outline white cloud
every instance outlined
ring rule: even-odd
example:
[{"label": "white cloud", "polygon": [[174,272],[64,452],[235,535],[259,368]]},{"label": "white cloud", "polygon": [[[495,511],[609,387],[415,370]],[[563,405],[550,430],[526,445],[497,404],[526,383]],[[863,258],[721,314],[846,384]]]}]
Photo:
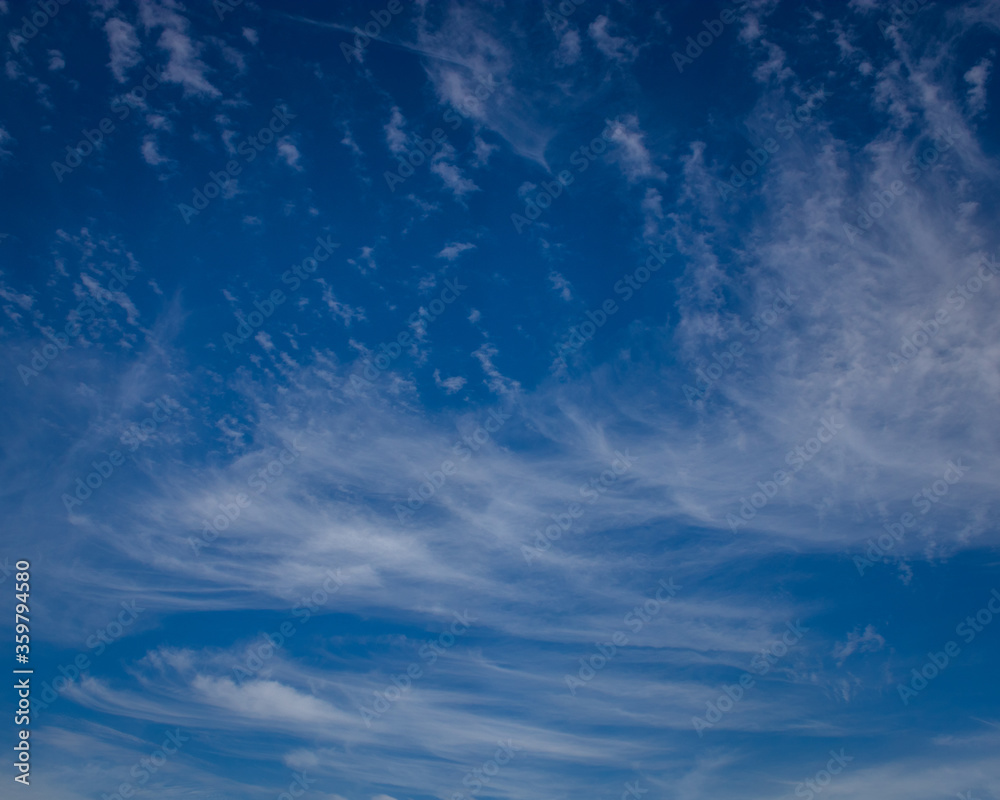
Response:
[{"label": "white cloud", "polygon": [[475,144],[474,153],[474,166],[478,167],[485,166],[488,162],[492,153],[500,148],[496,145],[490,144],[486,142],[477,134],[474,140]]},{"label": "white cloud", "polygon": [[468,242],[454,242],[448,244],[437,253],[436,257],[445,259],[449,261],[453,261],[462,253],[471,249],[475,249],[476,245]]},{"label": "white cloud", "polygon": [[332,287],[323,279],[318,279],[318,281],[323,287],[322,299],[332,314],[333,317],[341,320],[345,327],[350,327],[352,323],[365,320],[365,312],[364,308],[358,307],[353,307],[346,303],[340,301],[335,295]]},{"label": "white cloud", "polygon": [[632,63],[638,56],[638,48],[624,37],[615,37],[609,32],[610,20],[605,15],[598,15],[588,28],[588,33],[600,51],[608,58],[622,64]]},{"label": "white cloud", "polygon": [[391,116],[389,122],[385,124],[384,129],[386,136],[386,142],[391,153],[395,155],[407,151],[407,135],[405,131],[405,119],[398,107],[393,106],[391,110]]},{"label": "white cloud", "polygon": [[120,17],[111,17],[106,22],[104,28],[108,40],[110,51],[110,59],[109,66],[115,78],[119,83],[123,83],[127,80],[129,70],[141,62],[140,43],[133,26]]},{"label": "white cloud", "polygon": [[[231,731],[245,756],[319,767],[330,788],[370,785],[385,791],[450,797],[465,773],[491,756],[500,735],[524,743],[529,756],[512,792],[500,775],[489,791],[526,799],[588,793],[572,778],[582,770],[643,763],[666,795],[771,798],[814,770],[797,760],[758,764],[767,779],[748,787],[746,767],[776,734],[813,740],[824,764],[828,737],[888,736],[899,720],[872,715],[873,704],[896,700],[890,680],[908,672],[904,636],[888,646],[873,624],[822,631],[839,595],[760,592],[760,576],[794,553],[797,576],[823,586],[818,556],[839,570],[934,478],[947,459],[972,452],[975,468],[899,546],[900,557],[942,571],[955,551],[982,553],[995,545],[997,450],[997,281],[991,281],[898,373],[885,360],[997,244],[976,180],[996,173],[962,119],[967,86],[933,53],[910,69],[886,70],[881,86],[894,111],[886,129],[850,146],[818,121],[785,144],[739,200],[751,217],[733,224],[732,208],[719,201],[702,143],[691,143],[677,187],[628,186],[630,238],[666,239],[676,258],[599,334],[611,359],[575,378],[541,383],[515,398],[516,415],[405,525],[389,509],[453,453],[454,442],[480,426],[486,410],[455,396],[455,414],[427,413],[405,355],[391,363],[371,399],[343,397],[360,344],[339,348],[302,337],[301,368],[262,335],[259,372],[282,375],[279,385],[237,373],[218,380],[249,413],[200,428],[219,457],[192,462],[185,441],[164,444],[154,469],[121,470],[104,516],[94,503],[57,532],[65,558],[47,565],[79,597],[96,587],[110,606],[127,590],[159,613],[284,612],[316,588],[318,569],[342,564],[369,577],[346,585],[329,616],[268,661],[263,679],[239,688],[227,678],[247,647],[222,625],[210,646],[162,657],[162,674],[127,650],[115,682],[73,681],[65,699],[121,717]],[[830,790],[847,797],[954,798],[957,779],[988,788],[999,780],[996,730],[961,719],[930,742],[918,728],[895,755],[853,764]],[[96,449],[119,422],[108,410],[159,381],[204,389],[204,376],[180,373],[185,354],[155,338],[157,354],[122,377],[61,362],[45,378],[66,374],[64,398],[54,379],[45,402],[81,410]],[[478,642],[457,644],[369,733],[356,711],[416,657],[410,630],[437,632],[443,608],[472,601],[485,611]],[[821,622],[712,734],[718,742],[690,752],[691,717],[798,615]],[[564,676],[647,598],[636,577],[645,570],[681,574],[682,596],[574,698],[567,695]],[[850,424],[736,537],[724,515],[771,476],[828,412],[842,413]],[[858,242],[847,242],[842,225],[928,143],[938,123],[957,126],[956,144]],[[246,488],[246,478],[297,436],[304,454],[217,542],[194,557],[187,542],[208,512]],[[799,300],[691,410],[683,408],[682,386],[771,307],[774,289],[788,285]],[[637,456],[634,467],[530,567],[519,553],[610,462],[617,448]],[[21,508],[39,508],[54,487],[73,483],[73,462],[50,456],[68,437],[48,424],[23,426],[50,476],[41,487],[7,476]],[[337,622],[340,614],[405,621],[408,636],[393,638],[379,663],[342,657],[369,644]],[[495,394],[517,385],[498,368],[548,344],[519,332],[523,343],[502,351],[489,342],[472,354]],[[616,153],[635,181],[657,170],[637,124],[626,120]],[[95,292],[104,255],[96,241],[81,236],[81,290]],[[76,745],[89,761],[66,781],[87,779],[107,728],[94,723]],[[79,647],[79,626],[72,609],[49,635]],[[0,288],[0,297],[26,320],[35,312],[31,296]],[[642,263],[625,244],[606,272],[610,280]],[[438,402],[470,386],[433,370]],[[459,326],[483,321],[463,300],[443,312]],[[354,321],[356,312],[324,290],[322,312]],[[351,331],[374,347],[383,339],[360,323]],[[505,326],[504,309],[488,305],[490,326]],[[143,579],[108,583],[109,571]],[[101,565],[82,556],[98,543]]]},{"label": "white cloud", "polygon": [[754,72],[755,79],[761,83],[766,83],[773,78],[779,83],[791,78],[794,74],[792,70],[785,66],[785,54],[781,47],[769,41],[761,40],[761,47],[767,51],[767,59],[757,66]]},{"label": "white cloud", "polygon": [[884,637],[878,634],[873,625],[869,623],[861,634],[856,630],[848,633],[847,642],[836,644],[832,653],[839,666],[855,652],[876,652],[882,649],[886,643]]},{"label": "white cloud", "polygon": [[222,38],[211,36],[213,37],[207,37],[207,41],[217,47],[225,60],[228,63],[235,68],[236,74],[241,75],[245,73],[247,68],[246,63],[246,59],[243,53],[228,44]]},{"label": "white cloud", "polygon": [[581,55],[581,41],[579,33],[575,28],[567,28],[560,37],[558,50],[556,51],[555,58],[557,64],[561,66],[568,66],[577,63]]},{"label": "white cloud", "polygon": [[362,156],[363,152],[355,140],[349,126],[345,123],[344,128],[344,136],[339,142],[349,148],[355,155]]},{"label": "white cloud", "polygon": [[664,214],[662,206],[662,196],[656,188],[649,187],[646,191],[641,206],[644,215],[643,238],[647,241],[651,241],[659,236],[659,223],[663,220]]},{"label": "white cloud", "polygon": [[220,706],[241,716],[262,720],[281,721],[306,724],[326,724],[355,727],[362,722],[356,713],[348,714],[313,696],[301,693],[276,681],[256,680],[239,685],[227,678],[221,679],[198,675],[192,683],[192,688],[199,693],[203,702],[213,706]]},{"label": "white cloud", "polygon": [[563,300],[569,302],[572,298],[571,284],[565,277],[556,271],[553,270],[548,277],[554,288]]},{"label": "white cloud", "polygon": [[968,105],[971,112],[975,114],[983,112],[986,107],[986,87],[989,80],[992,68],[992,62],[984,57],[964,74],[964,79],[969,85],[967,96]]},{"label": "white cloud", "polygon": [[471,354],[480,362],[481,368],[488,378],[484,381],[491,391],[498,395],[516,395],[520,390],[521,386],[519,382],[502,374],[494,363],[493,358],[499,354],[499,350],[492,343],[486,342]]},{"label": "white cloud", "polygon": [[185,93],[197,96],[218,97],[222,94],[208,79],[209,67],[198,58],[203,47],[189,35],[190,22],[180,13],[182,6],[174,0],[139,0],[140,21],[147,32],[159,28],[163,29],[157,42],[159,48],[170,55],[162,74],[164,81],[181,85]]},{"label": "white cloud", "polygon": [[142,155],[146,163],[152,166],[157,166],[164,163],[167,163],[170,159],[161,155],[158,148],[158,144],[155,135],[151,134],[147,134],[144,138],[141,148]]},{"label": "white cloud", "polygon": [[303,169],[299,163],[301,155],[297,147],[291,137],[286,136],[279,139],[277,143],[277,149],[279,154],[292,169],[301,172]]},{"label": "white cloud", "polygon": [[14,141],[13,136],[4,128],[0,126],[0,158],[4,158],[9,157],[12,153],[5,146]]},{"label": "white cloud", "polygon": [[444,144],[438,152],[433,156],[430,170],[440,177],[444,184],[456,197],[460,198],[474,191],[479,191],[479,187],[470,179],[466,178],[454,161],[456,154],[454,147],[449,144]]},{"label": "white cloud", "polygon": [[461,390],[467,382],[465,378],[457,376],[445,379],[441,378],[440,369],[435,369],[433,375],[436,385],[440,388],[444,389],[446,394],[451,395]]},{"label": "white cloud", "polygon": [[48,53],[49,59],[49,63],[48,67],[50,71],[57,71],[65,68],[66,64],[62,53],[58,50],[49,50]]},{"label": "white cloud", "polygon": [[265,331],[258,331],[254,338],[263,349],[270,352],[276,350],[272,337]]},{"label": "white cloud", "polygon": [[[555,130],[551,120],[551,109],[543,97],[516,91],[510,83],[516,64],[530,62],[534,57],[526,43],[510,35],[509,24],[494,17],[491,12],[500,7],[487,4],[450,4],[442,15],[428,14],[426,6],[420,6],[418,46],[421,51],[435,56],[425,60],[425,68],[441,103],[497,134],[509,143],[514,152],[543,165],[545,149]],[[511,51],[515,47],[520,48],[517,53]]]},{"label": "white cloud", "polygon": [[644,142],[645,135],[639,127],[638,118],[634,115],[626,115],[621,121],[609,121],[610,139],[618,145],[618,149],[613,156],[618,163],[623,173],[630,182],[646,179],[664,180],[667,176],[654,162]]},{"label": "white cloud", "polygon": [[145,119],[148,126],[155,130],[162,130],[169,131],[173,129],[172,123],[170,122],[169,118],[159,114],[147,114]]},{"label": "white cloud", "polygon": [[374,248],[370,246],[362,246],[359,250],[359,259],[348,258],[347,263],[358,268],[361,274],[365,274],[370,270],[377,270],[377,264],[374,258]]}]

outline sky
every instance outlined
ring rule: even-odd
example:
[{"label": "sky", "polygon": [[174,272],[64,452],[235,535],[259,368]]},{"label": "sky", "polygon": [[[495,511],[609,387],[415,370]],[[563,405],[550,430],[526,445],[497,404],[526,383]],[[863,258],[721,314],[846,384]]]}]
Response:
[{"label": "sky", "polygon": [[1000,2],[642,2],[635,0],[288,2],[141,0],[0,0],[0,114],[0,494],[4,661],[16,672],[1,697],[4,797],[310,800],[687,800],[1000,798],[1000,579],[997,526],[1000,432],[997,66]]}]

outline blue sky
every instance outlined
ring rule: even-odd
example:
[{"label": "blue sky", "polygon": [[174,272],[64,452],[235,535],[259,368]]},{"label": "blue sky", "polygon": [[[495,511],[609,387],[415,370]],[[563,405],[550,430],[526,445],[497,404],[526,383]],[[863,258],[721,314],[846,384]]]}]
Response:
[{"label": "blue sky", "polygon": [[[0,585],[13,610],[16,561],[30,561],[31,785],[8,790],[53,800],[114,797],[366,800],[601,798],[1000,798],[1000,716],[995,667],[1000,648],[997,528],[1000,253],[998,249],[997,0],[958,3],[598,2],[185,3],[174,0],[80,0],[34,4],[0,1],[5,66],[0,111],[0,293],[3,541]],[[14,691],[3,694],[5,747],[17,740]]]}]

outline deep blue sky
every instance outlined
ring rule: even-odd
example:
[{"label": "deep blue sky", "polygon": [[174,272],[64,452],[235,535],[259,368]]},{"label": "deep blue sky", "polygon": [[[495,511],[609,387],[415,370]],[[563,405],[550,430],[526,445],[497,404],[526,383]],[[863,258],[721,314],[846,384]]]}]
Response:
[{"label": "deep blue sky", "polygon": [[[308,800],[619,798],[637,784],[646,800],[1000,797],[996,664],[1000,649],[997,499],[1000,453],[996,81],[1000,2],[890,3],[672,2],[183,3],[172,0],[72,0],[47,6],[0,1],[5,66],[0,109],[0,290],[3,560],[29,559],[34,713],[31,786],[9,790],[52,800],[97,800],[130,784],[137,798],[277,798],[305,771]],[[171,734],[189,739],[152,772],[141,766]],[[4,694],[0,739],[14,745],[13,692]],[[0,596],[14,608],[14,576],[0,569]],[[831,751],[851,759],[827,782]],[[509,741],[510,761],[491,762]]]}]

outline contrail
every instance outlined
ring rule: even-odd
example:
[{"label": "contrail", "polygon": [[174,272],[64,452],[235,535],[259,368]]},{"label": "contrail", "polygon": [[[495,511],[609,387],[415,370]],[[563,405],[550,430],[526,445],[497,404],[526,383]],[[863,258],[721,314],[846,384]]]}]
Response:
[{"label": "contrail", "polygon": [[[372,39],[373,43],[380,43],[409,52],[467,68],[472,69],[470,65],[464,62],[455,60],[454,58],[430,51],[411,44],[389,40],[380,36]],[[315,20],[282,12],[275,12],[275,15],[293,21],[324,28],[345,32],[353,35],[357,32],[351,27],[337,23]]]}]

